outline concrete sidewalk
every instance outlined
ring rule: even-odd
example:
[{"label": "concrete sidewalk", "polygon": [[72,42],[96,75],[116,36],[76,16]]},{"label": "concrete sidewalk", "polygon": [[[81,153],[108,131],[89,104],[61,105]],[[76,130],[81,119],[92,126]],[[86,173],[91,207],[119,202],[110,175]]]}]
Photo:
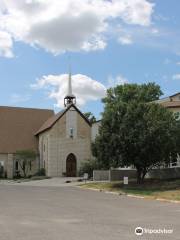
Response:
[{"label": "concrete sidewalk", "polygon": [[[24,181],[21,182],[21,180],[16,181],[12,180],[0,180],[0,185],[11,185],[28,186],[32,186],[49,187],[63,187],[81,185],[79,184],[84,183],[78,181],[80,178],[62,177],[58,177],[56,178],[52,178],[48,179],[38,180]],[[66,182],[69,181],[68,183]]]}]

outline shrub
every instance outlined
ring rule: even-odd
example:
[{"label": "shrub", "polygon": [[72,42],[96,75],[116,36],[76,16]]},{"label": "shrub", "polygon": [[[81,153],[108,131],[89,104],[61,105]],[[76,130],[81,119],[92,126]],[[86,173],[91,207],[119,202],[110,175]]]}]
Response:
[{"label": "shrub", "polygon": [[80,167],[79,174],[81,176],[83,176],[84,173],[88,173],[89,178],[92,178],[93,176],[93,170],[98,169],[99,169],[99,167],[96,159],[91,159],[89,160],[88,160],[82,163]]},{"label": "shrub", "polygon": [[42,176],[33,176],[32,175],[31,180],[39,180],[50,179],[52,177]]},{"label": "shrub", "polygon": [[4,175],[4,167],[0,165],[0,177],[1,179]]},{"label": "shrub", "polygon": [[46,173],[45,168],[42,168],[38,170],[38,172],[33,176],[46,176]]}]

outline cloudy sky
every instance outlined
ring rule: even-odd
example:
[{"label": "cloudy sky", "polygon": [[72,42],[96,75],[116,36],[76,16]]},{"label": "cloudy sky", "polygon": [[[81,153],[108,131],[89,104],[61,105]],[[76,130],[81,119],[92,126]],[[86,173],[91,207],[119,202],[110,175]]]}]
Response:
[{"label": "cloudy sky", "polygon": [[71,58],[73,90],[77,98],[78,106],[84,111],[92,111],[97,117],[102,110],[101,98],[105,96],[106,89],[111,86],[127,83],[143,83],[154,81],[160,85],[165,95],[170,95],[180,91],[180,0],[174,0],[62,0],[0,0],[0,85],[1,92],[0,97],[0,105],[5,105],[26,107],[49,108],[59,111],[63,106],[63,98],[67,91],[67,77],[69,61]]}]

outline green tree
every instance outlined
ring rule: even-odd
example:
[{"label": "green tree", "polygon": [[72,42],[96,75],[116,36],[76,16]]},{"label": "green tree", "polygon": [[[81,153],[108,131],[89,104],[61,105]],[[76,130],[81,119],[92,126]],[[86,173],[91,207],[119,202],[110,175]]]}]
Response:
[{"label": "green tree", "polygon": [[142,183],[147,172],[151,169],[162,164],[167,164],[176,158],[179,151],[178,135],[180,131],[179,123],[171,112],[160,105],[152,102],[152,101],[157,100],[162,93],[159,86],[152,83],[140,85],[134,84],[126,84],[122,86],[118,86],[114,89],[109,89],[107,92],[107,97],[103,101],[105,104],[105,109],[103,115],[101,127],[99,133],[92,147],[94,156],[98,159],[100,165],[103,165],[104,168],[116,167],[133,166],[137,169],[137,182]]},{"label": "green tree", "polygon": [[92,123],[96,122],[96,118],[93,114],[92,112],[88,112],[84,113],[84,116],[88,119],[90,123]]},{"label": "green tree", "polygon": [[98,163],[96,159],[89,159],[89,160],[82,162],[80,166],[79,174],[81,177],[84,173],[88,173],[89,178],[92,178],[93,176],[93,170],[95,170],[99,169],[99,167]]},{"label": "green tree", "polygon": [[32,150],[20,150],[15,153],[15,158],[19,165],[23,173],[23,177],[27,177],[27,174],[30,169],[32,164],[35,160],[37,156],[36,152],[35,152]]}]

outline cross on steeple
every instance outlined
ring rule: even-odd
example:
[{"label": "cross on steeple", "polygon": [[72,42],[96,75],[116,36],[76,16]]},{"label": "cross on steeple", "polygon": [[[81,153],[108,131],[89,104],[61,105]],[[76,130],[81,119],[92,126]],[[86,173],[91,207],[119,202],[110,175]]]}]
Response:
[{"label": "cross on steeple", "polygon": [[67,107],[72,104],[76,104],[76,99],[75,95],[72,94],[72,82],[71,69],[69,64],[69,69],[68,84],[68,89],[67,93],[68,92],[64,99],[64,106]]}]

